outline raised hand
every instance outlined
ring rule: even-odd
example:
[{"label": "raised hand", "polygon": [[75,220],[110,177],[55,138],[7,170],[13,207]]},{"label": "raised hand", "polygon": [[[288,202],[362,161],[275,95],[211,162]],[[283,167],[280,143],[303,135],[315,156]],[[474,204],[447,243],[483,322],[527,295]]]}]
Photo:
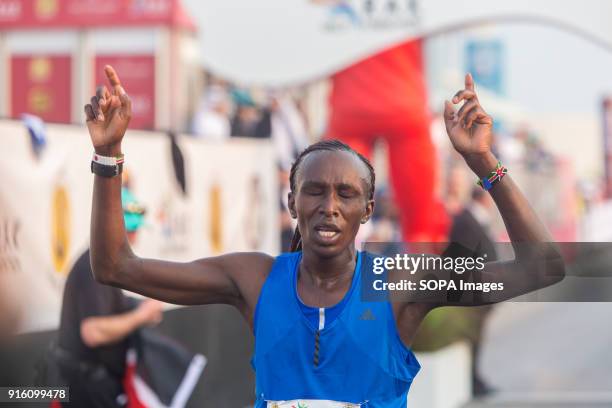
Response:
[{"label": "raised hand", "polygon": [[107,65],[104,69],[109,82],[111,86],[110,92],[105,86],[99,86],[96,91],[96,95],[91,98],[91,103],[84,106],[86,122],[94,148],[98,154],[110,155],[120,152],[120,143],[127,129],[131,116],[131,100],[121,85],[119,78],[117,74],[112,67]]},{"label": "raised hand", "polygon": [[[480,104],[474,88],[474,82],[471,75],[467,74],[465,78],[465,89],[458,91],[452,99],[452,103],[445,100],[444,119],[447,132],[454,147],[457,151],[467,159],[473,156],[487,155],[491,151],[493,119],[483,110]],[[453,105],[461,102],[465,101],[462,107],[456,113]]]}]

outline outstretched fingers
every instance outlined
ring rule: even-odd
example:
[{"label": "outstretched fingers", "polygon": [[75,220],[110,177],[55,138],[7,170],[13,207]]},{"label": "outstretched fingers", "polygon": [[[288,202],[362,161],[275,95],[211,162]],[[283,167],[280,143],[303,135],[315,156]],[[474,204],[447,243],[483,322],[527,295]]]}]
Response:
[{"label": "outstretched fingers", "polygon": [[480,117],[481,114],[485,114],[478,108],[474,108],[468,112],[465,118],[464,125],[467,129],[470,129],[475,120]]},{"label": "outstretched fingers", "polygon": [[106,65],[104,69],[106,75],[113,90],[113,94],[117,95],[121,95],[126,93],[121,84],[120,80],[116,72],[110,65]]},{"label": "outstretched fingers", "polygon": [[452,102],[455,104],[459,103],[463,100],[468,101],[473,99],[477,99],[477,97],[476,93],[472,90],[466,89],[465,89],[458,91],[454,96],[452,100]]},{"label": "outstretched fingers", "polygon": [[84,111],[86,115],[86,120],[87,122],[95,120],[96,116],[92,107],[91,104],[88,104],[84,106]]},{"label": "outstretched fingers", "polygon": [[468,101],[473,99],[478,100],[478,97],[475,91],[474,82],[472,75],[468,73],[465,77],[465,88],[457,92],[452,99],[453,104],[457,104],[463,100]]},{"label": "outstretched fingers", "polygon": [[457,120],[460,121],[464,121],[466,117],[466,115],[472,111],[474,109],[480,107],[479,103],[476,99],[472,99],[464,103],[464,104],[460,109],[457,114]]},{"label": "outstretched fingers", "polygon": [[126,92],[119,95],[119,97],[120,101],[123,112],[128,118],[131,117],[132,109],[132,105],[131,100]]},{"label": "outstretched fingers", "polygon": [[99,85],[96,89],[96,96],[97,96],[101,99],[106,99],[110,98],[111,94],[106,86],[102,85]]},{"label": "outstretched fingers", "polygon": [[467,73],[465,77],[465,87],[466,89],[471,91],[475,91],[474,82],[473,78],[471,74],[472,73]]},{"label": "outstretched fingers", "polygon": [[90,100],[92,109],[97,120],[104,120],[104,116],[99,102],[100,100],[97,96],[93,96]]},{"label": "outstretched fingers", "polygon": [[[452,101],[453,104],[457,104],[464,100],[464,104],[454,116],[455,123],[461,123],[464,128],[470,128],[478,116],[476,112],[481,112],[486,116],[480,105],[477,95],[474,88],[474,81],[472,76],[468,73],[465,77],[465,89],[460,90],[453,96]],[[445,105],[445,110],[449,109]]]},{"label": "outstretched fingers", "polygon": [[450,131],[456,122],[456,113],[454,109],[453,105],[450,101],[446,100],[445,99],[444,106],[444,111],[443,115],[446,128],[447,132],[451,132]]},{"label": "outstretched fingers", "polygon": [[474,123],[477,123],[482,125],[486,124],[491,126],[493,122],[491,117],[481,108],[471,111],[466,120],[466,128],[471,128]]},{"label": "outstretched fingers", "polygon": [[104,114],[109,110],[111,103],[111,99],[112,95],[111,94],[106,87],[106,86],[101,85],[96,88],[96,96],[98,99],[98,103],[103,114]]}]

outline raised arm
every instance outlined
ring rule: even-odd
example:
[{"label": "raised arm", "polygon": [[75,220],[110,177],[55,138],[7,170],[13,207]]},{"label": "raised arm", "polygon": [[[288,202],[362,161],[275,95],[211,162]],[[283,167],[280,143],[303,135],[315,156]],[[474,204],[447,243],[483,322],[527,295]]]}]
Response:
[{"label": "raised arm", "polygon": [[[132,251],[128,242],[124,225],[121,201],[121,178],[95,175],[91,223],[91,262],[95,277],[99,282],[119,287],[170,303],[189,304],[226,303],[238,307],[248,319],[252,314],[260,288],[272,264],[273,258],[261,253],[236,253],[184,263],[170,262],[138,258]],[[85,106],[88,130],[96,153],[105,156],[117,156],[121,154],[121,142],[128,126],[131,115],[131,102],[112,66],[105,66],[105,72],[111,86],[110,91],[105,87],[99,87],[90,104]]]},{"label": "raised arm", "polygon": [[[488,264],[480,276],[474,278],[484,282],[506,282],[505,288],[501,295],[496,294],[495,301],[508,299],[555,283],[563,279],[564,273],[563,262],[550,234],[531,207],[523,194],[511,178],[511,168],[509,173],[493,186],[489,191],[502,217],[515,252],[515,260],[511,262],[493,262]],[[482,108],[476,94],[472,77],[469,73],[465,78],[465,88],[456,93],[451,102],[445,101],[444,118],[447,132],[456,151],[462,155],[466,163],[480,180],[496,168],[498,160],[491,151],[493,119]],[[456,113],[453,105],[462,102],[463,106]]]}]

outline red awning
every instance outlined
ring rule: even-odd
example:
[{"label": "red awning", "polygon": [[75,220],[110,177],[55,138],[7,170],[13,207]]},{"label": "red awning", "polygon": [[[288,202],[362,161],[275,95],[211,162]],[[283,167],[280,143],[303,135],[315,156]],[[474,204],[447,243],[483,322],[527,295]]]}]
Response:
[{"label": "red awning", "polygon": [[0,30],[6,30],[30,28],[79,28],[129,26],[154,26],[158,25],[183,28],[192,31],[196,31],[196,26],[182,6],[180,0],[107,0],[103,1],[95,0],[0,0]]}]

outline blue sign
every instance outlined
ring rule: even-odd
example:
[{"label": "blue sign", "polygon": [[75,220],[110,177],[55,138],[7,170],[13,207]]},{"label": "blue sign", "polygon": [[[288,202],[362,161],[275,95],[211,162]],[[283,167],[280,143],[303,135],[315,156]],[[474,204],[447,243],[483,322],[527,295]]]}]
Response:
[{"label": "blue sign", "polygon": [[476,84],[483,87],[492,92],[502,95],[504,92],[503,75],[504,59],[504,51],[502,42],[497,40],[472,40],[467,42],[466,47],[466,70],[471,73]]}]

